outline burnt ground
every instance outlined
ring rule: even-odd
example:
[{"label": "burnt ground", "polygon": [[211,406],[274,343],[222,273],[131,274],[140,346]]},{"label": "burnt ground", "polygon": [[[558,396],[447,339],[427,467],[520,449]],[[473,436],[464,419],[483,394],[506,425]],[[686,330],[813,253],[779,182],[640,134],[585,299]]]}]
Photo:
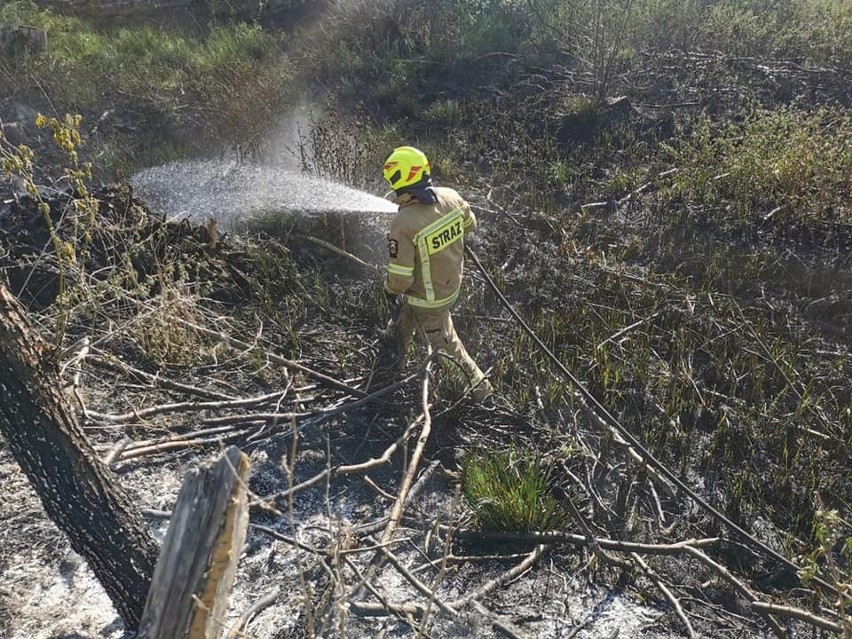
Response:
[{"label": "burnt ground", "polygon": [[[101,191],[100,224],[83,266],[91,275],[74,295],[66,345],[88,336],[89,355],[65,369],[63,380],[78,383],[70,397],[97,452],[119,454],[110,466],[161,539],[184,473],[217,455],[224,445],[237,444],[251,456],[251,525],[226,623],[231,628],[257,601],[266,601],[243,628],[248,637],[354,636],[519,637],[676,637],[688,632],[674,605],[681,606],[697,637],[761,637],[774,635],[748,598],[781,603],[833,619],[782,567],[752,551],[632,457],[611,431],[594,420],[574,393],[556,393],[509,318],[484,292],[482,277],[471,271],[457,318],[460,331],[483,366],[504,366],[498,354],[515,348],[511,371],[502,373],[507,404],[487,413],[457,392],[439,372],[428,377],[430,432],[401,523],[389,547],[394,556],[375,567],[376,548],[423,427],[418,356],[408,357],[409,381],[370,404],[348,407],[359,391],[384,389],[403,376],[391,372],[380,334],[388,316],[375,275],[344,257],[303,241],[304,223],[276,237],[222,238],[214,246],[208,229],[186,223],[170,224],[122,189]],[[3,447],[0,458],[5,497],[0,506],[5,542],[0,548],[0,635],[11,638],[129,637],[102,590],[61,533],[46,518],[26,479]],[[523,282],[548,282],[567,259],[574,267],[561,292],[566,304],[580,296],[597,303],[590,289],[605,290],[607,281],[662,291],[662,311],[689,325],[681,315],[685,296],[672,294],[671,283],[637,267],[618,267],[581,257],[552,236],[553,221],[531,213],[501,220],[483,211],[486,229],[475,245],[488,264],[504,264],[504,285],[528,316],[542,316],[541,298]],[[470,503],[458,493],[460,460],[474,451],[522,450],[554,469],[550,484],[568,496],[569,524],[533,537],[481,530]],[[49,334],[62,305],[55,303],[44,225],[29,203],[8,203],[1,214],[5,277]],[[723,477],[738,460],[701,439],[681,476],[713,503],[731,503]],[[792,529],[781,526],[783,498],[740,509],[739,520],[764,542],[785,553]],[[519,224],[540,234],[538,241],[505,250],[510,228]],[[712,335],[720,310],[699,302],[691,315]],[[708,538],[704,559],[665,547],[671,543]],[[813,636],[812,625],[780,615],[779,624],[792,637]],[[808,346],[848,360],[845,343],[822,338]],[[329,242],[339,243],[342,224],[322,222],[311,230]],[[282,356],[340,382],[331,385],[281,362]],[[50,201],[57,223],[69,212],[67,197]],[[636,396],[632,405],[618,404],[622,420],[640,405]],[[205,402],[190,407],[140,411],[185,402]],[[377,595],[357,588],[366,573]],[[533,265],[521,275],[508,261]],[[515,385],[520,377],[530,392],[523,397]],[[588,538],[609,544],[592,552]],[[842,468],[835,494],[844,495]],[[715,570],[711,561],[727,566],[728,575]],[[643,550],[617,542],[649,543]],[[228,403],[253,398],[238,407]]]},{"label": "burnt ground", "polygon": [[[129,439],[112,467],[118,480],[146,515],[159,540],[167,527],[160,513],[171,508],[185,472],[211,458],[225,443],[235,443],[251,454],[251,489],[257,497],[251,522],[318,549],[307,554],[257,528],[250,530],[232,602],[231,623],[258,599],[276,592],[273,603],[253,617],[246,636],[285,637],[306,635],[312,627],[323,634],[409,636],[412,627],[392,615],[352,614],[344,596],[355,580],[334,549],[375,545],[396,492],[407,455],[396,453],[370,470],[334,478],[286,499],[289,463],[294,468],[293,485],[305,481],[332,465],[352,465],[379,458],[417,417],[421,382],[415,378],[384,401],[326,419],[321,411],[346,403],[346,397],[268,359],[289,344],[278,336],[280,317],[267,317],[268,326],[259,323],[258,310],[238,308],[252,293],[247,274],[260,258],[239,242],[210,249],[208,230],[186,224],[167,224],[123,192],[101,192],[104,237],[124,235],[124,242],[142,247],[131,268],[142,283],[151,264],[162,264],[179,252],[191,267],[194,283],[159,281],[134,301],[143,307],[123,312],[124,327],[96,330],[87,314],[95,309],[87,299],[77,305],[78,330],[91,336],[91,355],[79,367],[80,418],[95,447],[103,456],[125,437]],[[470,509],[456,493],[459,452],[486,438],[505,442],[533,434],[534,426],[513,412],[486,414],[441,386],[431,409],[432,434],[394,551],[406,565],[430,568],[441,576],[418,573],[444,600],[458,599],[503,573],[537,546],[528,542],[449,541],[437,527],[475,531]],[[6,496],[0,516],[10,536],[2,551],[2,629],[7,637],[120,637],[124,628],[89,570],[43,513],[25,478],[4,449],[1,462]],[[450,617],[435,612],[424,626],[431,636],[492,636],[494,624],[516,627],[523,636],[562,635],[576,629],[580,637],[616,628],[666,635],[659,629],[668,623],[664,606],[641,601],[640,592],[593,584],[582,569],[590,557],[580,552],[548,554],[545,568],[525,571],[487,598],[487,612],[475,608]],[[374,318],[323,314],[323,309],[303,309],[296,319],[299,361],[356,386],[373,390],[393,381],[375,368],[381,311]],[[14,204],[5,222],[4,240],[13,253],[5,268],[10,283],[33,309],[50,310],[49,268],[23,277],[13,266],[43,244],[42,229],[28,206]],[[214,408],[139,418],[131,411],[178,401],[226,402],[226,397],[263,396],[250,411]],[[181,315],[244,339],[251,329],[256,347],[249,352],[200,337],[196,332],[170,333],[168,324]],[[298,266],[284,248],[275,275],[340,272],[339,265],[302,247]],[[424,600],[393,568],[384,567],[374,579],[390,602],[405,604]],[[345,305],[376,293],[374,284],[359,277],[335,276],[328,284],[330,297]],[[295,444],[288,421],[251,416],[296,408],[315,415],[300,423]],[[89,265],[94,272],[114,263],[114,248],[104,242],[92,246]],[[356,363],[340,361],[337,342],[361,344]],[[239,419],[230,431],[205,436],[215,419],[230,415]],[[115,302],[114,293],[130,304],[132,298],[114,290],[96,302],[101,312]],[[365,571],[374,553],[352,554],[353,565]],[[197,288],[201,279],[212,285],[202,301]],[[185,297],[158,302],[180,286]],[[194,390],[169,388],[169,381],[191,385]],[[282,288],[300,287],[298,281],[275,281]],[[400,448],[410,456],[413,442],[410,436]],[[52,201],[58,222],[64,201]],[[374,602],[368,595],[352,596],[352,600]],[[229,327],[218,322],[230,311]],[[132,328],[140,320],[149,328]]]}]

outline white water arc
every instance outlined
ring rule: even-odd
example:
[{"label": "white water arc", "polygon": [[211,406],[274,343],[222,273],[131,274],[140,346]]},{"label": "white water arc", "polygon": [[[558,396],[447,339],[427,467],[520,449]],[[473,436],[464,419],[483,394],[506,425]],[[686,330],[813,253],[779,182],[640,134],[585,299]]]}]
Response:
[{"label": "white water arc", "polygon": [[175,162],[142,170],[129,180],[136,193],[154,209],[172,219],[186,219],[201,221],[216,218],[222,228],[229,229],[237,222],[258,214],[268,215],[277,213],[313,216],[356,213],[365,218],[375,218],[375,223],[385,225],[397,208],[392,202],[369,193],[330,181],[278,167],[216,160],[193,160]]}]

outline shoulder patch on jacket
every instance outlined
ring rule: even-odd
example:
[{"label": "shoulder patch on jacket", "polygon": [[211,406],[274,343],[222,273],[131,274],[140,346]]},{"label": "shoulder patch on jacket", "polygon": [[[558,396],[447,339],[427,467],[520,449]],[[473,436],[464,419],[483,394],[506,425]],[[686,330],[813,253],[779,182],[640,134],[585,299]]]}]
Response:
[{"label": "shoulder patch on jacket", "polygon": [[399,247],[397,239],[392,239],[388,238],[388,248],[390,257],[394,259],[398,257],[399,251]]}]

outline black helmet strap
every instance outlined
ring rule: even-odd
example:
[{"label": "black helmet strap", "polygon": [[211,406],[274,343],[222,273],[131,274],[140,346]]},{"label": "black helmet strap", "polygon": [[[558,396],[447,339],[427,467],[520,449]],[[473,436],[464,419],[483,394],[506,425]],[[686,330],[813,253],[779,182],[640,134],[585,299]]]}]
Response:
[{"label": "black helmet strap", "polygon": [[434,204],[438,203],[438,198],[432,184],[431,176],[426,174],[423,179],[412,185],[396,190],[397,194],[409,193],[415,197],[421,204]]}]

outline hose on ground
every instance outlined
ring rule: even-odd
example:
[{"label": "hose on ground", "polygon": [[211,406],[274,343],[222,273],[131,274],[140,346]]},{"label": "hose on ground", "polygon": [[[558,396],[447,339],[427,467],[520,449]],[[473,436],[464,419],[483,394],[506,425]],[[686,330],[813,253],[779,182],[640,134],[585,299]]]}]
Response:
[{"label": "hose on ground", "polygon": [[[509,313],[565,378],[567,378],[589,405],[590,409],[605,423],[616,431],[645,459],[646,463],[667,478],[694,501],[704,511],[738,535],[744,543],[757,552],[766,554],[796,572],[797,578],[801,570],[799,566],[750,534],[700,496],[647,450],[636,437],[625,428],[585,387],[581,382],[555,355],[543,342],[514,308],[497,286],[493,279],[483,266],[475,252],[466,244],[465,250],[492,290]],[[812,581],[824,589],[841,596],[841,591],[833,585],[818,577],[813,577]],[[842,593],[848,600],[852,600],[849,595]]]}]

